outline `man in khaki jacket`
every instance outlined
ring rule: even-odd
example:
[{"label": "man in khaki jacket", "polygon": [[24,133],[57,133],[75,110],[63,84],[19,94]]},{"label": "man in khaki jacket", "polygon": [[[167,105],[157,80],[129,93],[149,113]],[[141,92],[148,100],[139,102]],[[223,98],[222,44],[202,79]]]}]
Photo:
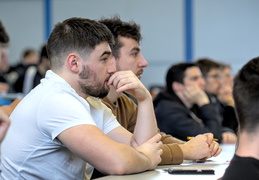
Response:
[{"label": "man in khaki jacket", "polygon": [[[102,19],[99,21],[107,26],[110,30],[114,36],[115,40],[115,45],[111,47],[113,57],[116,63],[117,71],[131,71],[140,79],[144,71],[143,68],[147,67],[148,64],[141,52],[140,42],[142,38],[140,31],[140,26],[134,22],[124,22],[120,20],[120,18],[115,16],[115,17],[108,19]],[[187,142],[182,141],[175,138],[171,136],[161,132],[163,145],[162,147],[163,151],[161,164],[181,164],[184,159],[189,160],[195,160],[206,159],[219,154],[222,151],[217,142],[212,141],[213,137],[211,133],[199,135]],[[133,132],[136,124],[136,120],[138,115],[138,105],[124,93],[117,93],[115,89],[110,88],[109,94],[103,99],[103,102],[110,107],[120,123],[120,124],[131,132]]]}]

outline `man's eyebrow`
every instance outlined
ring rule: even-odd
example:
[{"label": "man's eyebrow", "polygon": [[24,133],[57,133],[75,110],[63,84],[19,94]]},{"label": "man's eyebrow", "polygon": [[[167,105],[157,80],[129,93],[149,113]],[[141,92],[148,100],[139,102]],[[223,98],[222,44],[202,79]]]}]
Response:
[{"label": "man's eyebrow", "polygon": [[132,51],[138,51],[139,53],[140,49],[139,47],[135,47],[130,50]]},{"label": "man's eyebrow", "polygon": [[105,55],[111,55],[111,51],[105,51],[101,54],[100,58],[101,57]]},{"label": "man's eyebrow", "polygon": [[199,76],[193,76],[189,79],[194,79],[192,80],[199,78]]}]

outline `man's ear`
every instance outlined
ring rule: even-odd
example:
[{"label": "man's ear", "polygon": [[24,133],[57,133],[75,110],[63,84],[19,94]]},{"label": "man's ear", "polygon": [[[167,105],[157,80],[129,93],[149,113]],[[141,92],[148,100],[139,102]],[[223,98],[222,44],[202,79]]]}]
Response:
[{"label": "man's ear", "polygon": [[67,66],[72,72],[77,73],[79,72],[79,58],[77,54],[73,53],[72,53],[68,55],[66,62],[67,62]]},{"label": "man's ear", "polygon": [[183,84],[182,84],[178,82],[174,81],[172,84],[172,88],[175,92],[183,90]]}]

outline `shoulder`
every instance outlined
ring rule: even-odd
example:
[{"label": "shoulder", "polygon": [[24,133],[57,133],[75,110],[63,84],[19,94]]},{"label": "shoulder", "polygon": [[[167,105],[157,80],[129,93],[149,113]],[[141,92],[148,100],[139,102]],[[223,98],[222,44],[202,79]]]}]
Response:
[{"label": "shoulder", "polygon": [[104,103],[101,99],[90,96],[85,100],[89,103],[91,111],[92,112],[98,112],[99,114],[103,114],[105,119],[106,119],[107,116],[107,119],[111,118],[113,119],[114,117],[109,105],[108,106],[105,104]]},{"label": "shoulder", "polygon": [[187,109],[180,101],[176,101],[168,99],[161,99],[160,101],[155,108],[156,109],[162,109],[167,110],[171,109],[169,110],[176,109]]}]

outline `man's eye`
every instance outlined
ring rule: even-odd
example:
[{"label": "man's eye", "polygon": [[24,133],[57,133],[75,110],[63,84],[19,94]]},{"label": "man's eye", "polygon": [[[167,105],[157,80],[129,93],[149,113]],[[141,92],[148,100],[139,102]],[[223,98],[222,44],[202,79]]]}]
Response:
[{"label": "man's eye", "polygon": [[100,60],[106,62],[108,59],[109,58],[103,58]]},{"label": "man's eye", "polygon": [[139,53],[133,53],[132,55],[136,57],[138,54]]}]

